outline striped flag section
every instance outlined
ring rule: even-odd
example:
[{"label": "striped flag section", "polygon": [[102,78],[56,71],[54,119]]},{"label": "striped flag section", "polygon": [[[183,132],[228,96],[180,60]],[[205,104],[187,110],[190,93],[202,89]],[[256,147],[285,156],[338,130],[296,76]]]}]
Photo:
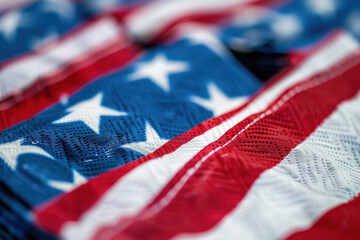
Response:
[{"label": "striped flag section", "polygon": [[[352,131],[358,131],[352,118],[347,118],[347,112],[359,104],[357,94],[360,84],[356,77],[359,73],[359,44],[346,33],[340,32],[296,66],[271,83],[245,105],[224,115],[208,120],[165,144],[152,154],[96,178],[54,201],[38,208],[35,212],[36,221],[44,228],[67,239],[143,239],[190,238],[219,239],[225,236],[239,238],[261,238],[261,236],[284,237],[296,230],[308,227],[328,210],[352,198],[359,192],[350,176],[357,176],[355,170],[349,166],[355,162],[336,162],[337,156],[343,156],[347,144],[333,147],[344,138],[358,144],[351,136]],[[338,126],[342,118],[348,125]],[[169,219],[176,219],[177,224],[170,224]],[[298,161],[299,154],[303,155],[304,161]],[[331,98],[327,97],[328,92],[334,92]],[[334,126],[336,130],[325,133]],[[334,165],[341,165],[336,170]],[[340,130],[344,135],[337,134]]]},{"label": "striped flag section", "polygon": [[[360,94],[356,96],[338,106],[336,110],[303,142],[294,147],[297,143],[299,136],[306,136],[303,132],[297,131],[294,125],[291,132],[286,134],[288,141],[277,145],[274,153],[264,150],[267,157],[274,159],[276,155],[282,156],[288,149],[292,149],[288,155],[277,165],[266,169],[259,175],[239,204],[217,225],[208,232],[197,236],[187,235],[176,239],[219,239],[222,235],[226,239],[280,239],[297,229],[306,228],[316,219],[329,209],[351,199],[360,192],[360,186],[357,179],[360,171],[356,164],[360,154],[351,152],[352,145],[359,145],[356,129],[360,129],[359,123],[360,111],[358,107],[360,102]],[[328,87],[334,89],[330,84],[346,84],[349,92],[353,86],[342,81],[354,82],[359,71],[358,61],[351,58],[345,64],[357,64],[344,74],[342,66],[331,70],[318,78],[328,78],[335,74],[341,74],[337,77],[313,89],[310,97],[309,89],[297,105],[300,110],[295,114],[290,111],[285,114],[280,112],[270,118],[274,120],[279,120],[283,117],[289,117],[299,119],[309,132],[312,130],[311,125],[315,123],[315,116],[321,120],[318,108],[313,110],[317,115],[311,115],[302,108],[309,107],[308,102],[313,102],[316,94],[322,95],[327,86],[323,85],[329,83]],[[289,127],[274,121],[267,129],[272,129],[277,126],[277,134],[283,134],[283,130]],[[271,149],[281,137],[271,133],[271,139],[276,139],[271,142]],[[252,163],[257,166],[246,166],[253,168],[252,175],[261,166],[257,160]],[[321,102],[322,110],[331,110],[330,106]],[[293,100],[289,100],[287,104],[293,104],[297,97],[293,96]],[[242,173],[241,179],[250,175]],[[282,110],[286,112],[294,105]],[[345,91],[341,91],[338,96],[344,95]],[[268,122],[265,117],[261,122]],[[333,98],[329,101],[337,102]],[[221,194],[213,191],[212,194]],[[298,115],[303,115],[302,120]]]},{"label": "striped flag section", "polygon": [[252,5],[260,5],[264,6],[284,2],[284,0],[225,0],[221,1],[213,0],[192,0],[190,1],[151,1],[147,4],[144,4],[128,14],[124,19],[124,24],[134,38],[143,42],[150,42],[165,38],[166,35],[171,34],[171,31],[178,27],[183,23],[190,22],[202,22],[215,23],[230,19],[240,12]]},{"label": "striped flag section", "polygon": [[[0,83],[2,87],[0,90],[0,131],[33,116],[52,104],[56,103],[61,97],[72,93],[80,87],[101,75],[105,74],[111,70],[122,66],[129,62],[140,52],[141,48],[128,40],[127,35],[115,18],[105,15],[88,21],[64,36],[58,40],[53,41],[32,52],[27,53],[5,62],[0,67]],[[17,113],[22,111],[22,115]]]},{"label": "striped flag section", "polygon": [[359,239],[360,233],[360,220],[358,214],[360,211],[360,197],[358,196],[347,203],[346,203],[336,207],[328,212],[324,215],[318,220],[309,228],[303,231],[300,231],[292,235],[287,238],[288,240],[307,239],[313,240],[314,239],[324,238],[329,240],[336,239],[347,239],[352,240]]},{"label": "striped flag section", "polygon": [[3,66],[0,75],[2,87],[0,91],[0,99],[4,99],[15,92],[20,91],[32,84],[40,78],[53,74],[62,70],[71,61],[82,58],[86,58],[85,54],[92,54],[97,49],[115,42],[119,37],[121,30],[117,23],[111,19],[101,19],[97,21],[71,37],[53,46],[53,45],[48,46],[44,49],[39,50],[36,54],[31,55],[18,61]]},{"label": "striped flag section", "polygon": [[[244,198],[256,179],[267,170],[278,165],[289,152],[303,141],[335,110],[339,103],[353,97],[357,92],[360,86],[356,78],[359,70],[357,55],[321,75],[310,79],[286,91],[265,111],[252,115],[224,134],[220,139],[203,149],[193,158],[172,178],[155,198],[132,217],[123,216],[118,222],[110,223],[96,234],[93,239],[109,239],[109,235],[115,238],[156,239],[167,239],[185,233],[197,233],[212,229],[214,225],[231,212],[236,205]],[[340,185],[344,181],[341,177],[334,177],[332,183],[335,189],[339,186],[346,191],[340,198],[335,191],[334,198],[339,198],[345,201],[357,194],[359,189],[351,189],[354,179]],[[342,201],[328,201],[326,206],[322,200],[330,198],[331,194],[327,194],[313,208],[321,206],[323,211]],[[286,232],[295,227],[300,227],[304,224],[301,218],[294,214],[300,220],[287,229],[281,222],[277,227]],[[230,224],[234,231],[240,234],[240,238],[247,238],[237,224]],[[330,99],[323,97],[325,93],[340,90],[337,95]],[[236,234],[223,235],[229,231],[225,231],[213,238],[217,239],[221,236],[237,239]],[[282,207],[280,212],[287,222],[288,216]],[[314,200],[316,188],[314,193],[309,190],[310,202]],[[294,208],[307,209],[307,202],[303,208],[295,203]],[[295,175],[291,168],[284,175]],[[177,219],[176,225],[170,223],[168,219]],[[311,222],[311,218],[305,213],[304,219]],[[292,159],[294,166],[298,163],[299,159]],[[280,232],[274,238],[281,237],[284,232]],[[320,142],[324,145],[324,138],[320,138]],[[296,177],[287,179],[297,181]],[[76,236],[73,231],[69,236]],[[151,171],[155,177],[157,172]],[[266,225],[262,225],[262,229],[266,229]],[[298,176],[303,174],[300,170]],[[321,213],[321,208],[316,209]],[[328,169],[334,169],[333,165]],[[298,196],[299,201],[303,200]],[[340,176],[345,173],[340,172]]]},{"label": "striped flag section", "polygon": [[[133,39],[149,42],[161,39],[171,33],[176,35],[179,27],[188,22],[205,22],[216,25],[227,19],[232,18],[247,7],[255,5],[270,6],[285,0],[225,0],[220,5],[217,1],[209,0],[197,0],[196,2],[180,1],[169,2],[157,1],[151,1],[130,7],[126,7],[103,13],[97,17],[91,18],[58,39],[53,40],[32,52],[28,52],[3,62],[0,66],[0,83],[2,87],[0,91],[0,131],[32,117],[57,102],[63,97],[70,95],[91,81],[100,77],[131,62],[143,49]],[[152,11],[157,11],[157,14],[152,14]],[[165,8],[169,11],[161,11]]]}]

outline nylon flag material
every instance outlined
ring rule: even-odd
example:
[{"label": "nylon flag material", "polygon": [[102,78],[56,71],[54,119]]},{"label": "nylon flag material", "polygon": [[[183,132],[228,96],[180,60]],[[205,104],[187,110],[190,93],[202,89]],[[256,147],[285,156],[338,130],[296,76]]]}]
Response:
[{"label": "nylon flag material", "polygon": [[360,237],[360,225],[356,214],[359,209],[360,114],[359,49],[360,3],[351,1],[229,0],[162,1],[158,0],[104,1],[82,0],[72,1],[42,0],[6,3],[0,7],[0,104],[0,238],[7,239],[229,239],[356,239]]},{"label": "nylon flag material", "polygon": [[[168,238],[175,235],[172,231],[199,232],[206,230],[232,209],[238,200],[250,186],[262,171],[274,166],[307,136],[298,131],[285,133],[296,135],[289,142],[281,140],[284,130],[273,127],[280,140],[275,141],[255,140],[261,137],[261,131],[253,138],[246,134],[253,124],[259,124],[278,110],[299,91],[306,93],[312,88],[306,86],[321,87],[328,81],[323,71],[329,68],[336,70],[338,65],[346,61],[353,62],[358,48],[358,43],[348,36],[341,34],[283,77],[265,89],[243,107],[228,114],[207,121],[181,136],[168,142],[154,154],[136,161],[124,168],[120,168],[105,174],[63,197],[56,202],[38,212],[38,221],[54,232],[60,232],[66,238],[76,237],[80,239],[100,239],[105,236],[125,238],[130,236],[124,235],[116,236],[129,228],[128,234],[134,238]],[[243,136],[233,131],[243,129],[244,137],[249,137],[249,140],[236,141],[232,144],[241,144],[252,158],[258,155],[252,148],[261,149],[263,165],[259,160],[248,167],[233,155],[240,154],[231,152],[243,149],[227,146],[237,137]],[[83,205],[80,210],[74,200],[81,201],[81,195],[90,191],[94,193],[86,198],[92,205]],[[302,112],[294,114],[310,119],[306,108],[301,108]],[[208,158],[217,158],[220,156],[229,158],[228,162],[216,160],[206,162]],[[174,150],[173,145],[177,145],[188,135],[193,136]],[[177,224],[170,226],[165,223],[173,217],[177,219]],[[301,126],[311,133],[316,125],[309,129],[309,122]],[[288,122],[283,127],[291,129],[295,127]],[[329,59],[330,54],[337,50],[338,54]],[[258,233],[254,219],[254,229],[252,234]],[[276,119],[275,124],[280,127],[280,119]],[[224,238],[240,237],[231,234]],[[249,238],[260,238],[260,236],[249,235]],[[285,114],[283,121],[288,118],[290,114]],[[341,84],[344,78],[337,77]],[[256,174],[251,168],[261,171]],[[138,224],[139,229],[130,229]],[[53,216],[57,218],[57,222],[51,220]],[[274,230],[269,229],[265,237]],[[318,119],[319,123],[323,122],[323,117]],[[190,189],[188,195],[186,191],[187,185]],[[213,236],[218,239],[225,235]],[[317,99],[307,95],[307,99]],[[190,219],[181,214],[189,214]],[[154,226],[149,228],[147,221]],[[166,220],[160,224],[155,221]],[[202,139],[211,140],[210,144]],[[294,224],[293,229],[301,226]],[[349,192],[349,198],[355,194]],[[255,203],[255,215],[258,207]],[[284,225],[278,225],[281,231]],[[333,76],[331,71],[326,76]],[[321,95],[323,90],[317,88]],[[316,111],[317,107],[309,108]],[[263,144],[258,147],[255,143]],[[237,234],[244,234],[242,230]],[[302,136],[299,140],[297,134]],[[242,176],[248,171],[246,177]],[[290,198],[294,196],[291,191]],[[218,151],[224,151],[221,155]],[[113,183],[109,187],[109,181]],[[278,157],[277,161],[272,158]],[[100,225],[102,230],[97,229]],[[295,209],[299,206],[293,205]],[[271,214],[265,211],[264,214]],[[352,84],[348,87],[353,88]],[[286,172],[282,175],[287,176]]]}]

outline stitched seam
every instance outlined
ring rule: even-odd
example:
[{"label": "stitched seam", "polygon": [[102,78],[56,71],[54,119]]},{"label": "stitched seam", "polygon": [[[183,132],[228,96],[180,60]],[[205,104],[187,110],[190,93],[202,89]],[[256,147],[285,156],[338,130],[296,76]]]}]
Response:
[{"label": "stitched seam", "polygon": [[[272,108],[265,111],[258,117],[248,124],[235,135],[231,139],[221,146],[220,146],[213,150],[203,157],[191,168],[186,172],[166,194],[166,195],[162,198],[155,204],[144,212],[143,214],[144,218],[149,217],[160,211],[167,206],[185,184],[190,177],[194,174],[207,159],[215,153],[229,144],[236,139],[239,135],[245,131],[250,127],[265,117],[275,112],[287,102],[296,95],[307,90],[318,86],[324,83],[329,81],[343,73],[359,63],[360,59],[354,58],[354,55],[359,56],[357,52],[347,60],[343,62],[338,66],[330,72],[324,74],[324,73],[315,76],[311,82],[301,83],[297,86],[292,89],[279,100],[277,102]],[[215,143],[213,142],[206,146]],[[224,136],[225,132],[222,136]]]}]

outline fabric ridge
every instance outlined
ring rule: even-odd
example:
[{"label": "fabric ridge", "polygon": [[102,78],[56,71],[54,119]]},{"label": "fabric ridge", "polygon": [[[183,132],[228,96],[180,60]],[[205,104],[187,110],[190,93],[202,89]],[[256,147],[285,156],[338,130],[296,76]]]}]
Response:
[{"label": "fabric ridge", "polygon": [[360,239],[360,224],[357,215],[359,209],[360,97],[360,42],[360,2],[347,0],[191,0],[103,0],[2,0],[0,7],[0,239],[84,240],[243,239]]}]

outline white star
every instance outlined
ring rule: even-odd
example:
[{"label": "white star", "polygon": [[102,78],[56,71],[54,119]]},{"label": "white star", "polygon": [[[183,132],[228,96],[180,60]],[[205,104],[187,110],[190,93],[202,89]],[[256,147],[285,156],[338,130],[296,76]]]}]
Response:
[{"label": "white star", "polygon": [[309,10],[314,13],[322,16],[325,17],[329,18],[334,16],[336,9],[336,4],[334,0],[307,0],[306,3],[308,7]]},{"label": "white star", "polygon": [[64,19],[72,19],[75,13],[74,5],[70,2],[67,0],[48,0],[43,2],[42,7],[43,11],[49,12],[53,12],[58,15]]},{"label": "white star", "polygon": [[19,12],[13,11],[14,12],[10,12],[0,18],[0,32],[2,32],[6,38],[10,40],[13,39],[14,36],[16,31],[20,24],[21,15]]},{"label": "white star", "polygon": [[191,44],[195,45],[199,44],[207,46],[210,49],[214,52],[220,55],[223,55],[227,53],[227,50],[219,39],[216,33],[218,33],[217,32],[216,28],[207,25],[201,24],[195,24],[191,23],[193,24],[187,24],[183,26],[178,30],[180,36],[184,36],[185,39],[188,39]]},{"label": "white star", "polygon": [[214,116],[217,116],[234,109],[239,106],[245,102],[247,98],[245,97],[238,97],[230,98],[226,95],[213,83],[209,83],[207,87],[210,97],[209,99],[205,99],[197,96],[191,96],[190,100],[196,103],[206,109],[212,112],[213,112]]},{"label": "white star", "polygon": [[288,14],[286,15],[278,15],[275,19],[275,21],[271,24],[271,28],[280,39],[290,39],[294,38],[300,34],[303,29],[303,27],[301,23],[299,18],[294,14]]},{"label": "white star", "polygon": [[54,180],[49,180],[48,183],[51,187],[67,192],[87,182],[87,179],[76,171],[74,169],[73,172],[73,181],[71,182],[58,181]]},{"label": "white star", "polygon": [[135,80],[139,80],[144,78],[148,78],[151,80],[165,91],[170,91],[169,78],[169,74],[177,73],[185,71],[188,69],[188,63],[181,61],[169,61],[164,54],[157,54],[151,61],[142,63],[138,63],[136,67],[136,71],[128,76],[131,81]]},{"label": "white star", "polygon": [[34,145],[22,145],[23,138],[15,141],[6,143],[0,144],[0,158],[2,158],[8,165],[12,170],[15,170],[17,163],[18,156],[22,154],[36,154],[44,156],[53,159],[53,158],[50,154],[46,152],[41,148]]},{"label": "white star", "polygon": [[88,126],[95,132],[99,134],[100,122],[100,116],[124,116],[128,113],[117,111],[106,107],[100,106],[103,98],[103,93],[99,93],[92,98],[81,102],[67,109],[67,111],[71,113],[53,122],[54,124],[69,123],[67,122],[82,121]]},{"label": "white star", "polygon": [[227,51],[226,50],[224,46],[219,40],[216,36],[214,32],[209,31],[205,30],[199,30],[187,35],[187,37],[193,45],[194,44],[202,44],[206,46],[214,52],[220,55],[225,55]]},{"label": "white star", "polygon": [[140,153],[144,155],[147,155],[153,152],[167,142],[168,140],[160,138],[158,134],[157,133],[147,121],[146,124],[146,140],[141,142],[135,142],[122,145],[122,147],[127,148]]}]

